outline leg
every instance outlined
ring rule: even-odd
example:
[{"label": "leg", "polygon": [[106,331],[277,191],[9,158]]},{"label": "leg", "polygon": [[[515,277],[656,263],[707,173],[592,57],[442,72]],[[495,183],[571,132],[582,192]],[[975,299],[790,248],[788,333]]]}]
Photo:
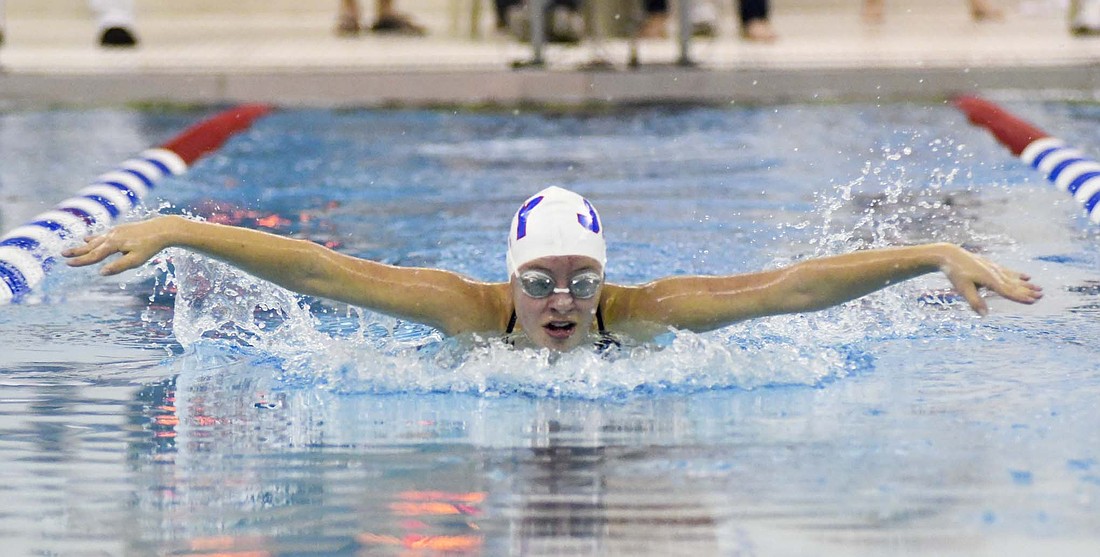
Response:
[{"label": "leg", "polygon": [[884,22],[884,5],[883,0],[864,0],[862,11],[862,16],[865,22],[875,24]]},{"label": "leg", "polygon": [[771,42],[777,39],[777,35],[772,28],[769,21],[769,10],[767,0],[740,0],[739,12],[741,24],[741,35],[746,40],[762,42]]},{"label": "leg", "polygon": [[996,20],[1001,20],[1004,16],[1002,10],[991,4],[989,0],[969,0],[969,3],[972,17],[975,21]]},{"label": "leg", "polygon": [[354,36],[358,34],[361,29],[360,25],[361,17],[358,0],[340,0],[339,8],[335,33],[339,36]]},{"label": "leg", "polygon": [[497,29],[505,29],[508,25],[508,13],[510,9],[518,4],[519,0],[495,0],[494,3]]},{"label": "leg", "polygon": [[396,15],[396,12],[393,0],[377,0],[376,7],[376,14],[379,19]]},{"label": "leg", "polygon": [[667,0],[645,0],[644,5],[645,19],[638,31],[638,37],[645,39],[662,39],[668,37],[667,27],[668,23],[669,13]]}]

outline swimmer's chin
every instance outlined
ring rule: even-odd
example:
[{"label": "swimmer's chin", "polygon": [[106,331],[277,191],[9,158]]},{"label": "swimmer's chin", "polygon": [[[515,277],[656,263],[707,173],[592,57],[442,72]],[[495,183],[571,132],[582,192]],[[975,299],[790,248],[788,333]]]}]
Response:
[{"label": "swimmer's chin", "polygon": [[453,336],[450,340],[460,346],[464,346],[473,349],[484,349],[501,348],[509,350],[517,350],[537,352],[544,350],[554,353],[566,353],[575,350],[593,346],[592,342],[588,342],[589,338],[594,342],[597,337],[590,335],[581,335],[582,339],[574,346],[568,347],[558,347],[541,345],[532,340],[529,336],[522,332],[518,332],[508,335],[497,335],[482,333],[464,333]]}]

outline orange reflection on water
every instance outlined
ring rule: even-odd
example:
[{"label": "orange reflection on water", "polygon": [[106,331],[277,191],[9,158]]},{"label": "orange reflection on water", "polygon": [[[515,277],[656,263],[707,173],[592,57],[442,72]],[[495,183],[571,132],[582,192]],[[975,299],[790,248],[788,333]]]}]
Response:
[{"label": "orange reflection on water", "polygon": [[409,534],[399,538],[395,536],[364,533],[356,536],[356,540],[363,545],[383,545],[406,548],[412,550],[423,550],[457,552],[470,552],[480,550],[483,538],[479,535],[429,535]]},{"label": "orange reflection on water", "polygon": [[269,540],[260,536],[208,536],[190,540],[190,552],[185,557],[271,557],[273,552],[263,549],[235,549],[235,548],[252,546],[253,547],[266,545]]},{"label": "orange reflection on water", "polygon": [[485,499],[487,495],[483,492],[455,493],[439,491],[405,491],[398,494],[398,498],[408,501],[448,501],[475,504],[482,503]]},{"label": "orange reflection on water", "polygon": [[[483,535],[477,534],[432,535],[421,532],[431,528],[430,524],[422,520],[409,518],[397,522],[406,533],[401,536],[367,533],[356,535],[357,542],[366,546],[389,546],[409,550],[409,555],[418,555],[425,551],[455,553],[465,553],[480,552],[483,542]],[[485,501],[486,496],[485,492],[473,492],[461,493],[427,490],[429,491],[408,491],[397,493],[396,500],[387,506],[392,513],[400,517],[476,516],[481,514],[481,510],[475,506]],[[467,520],[466,525],[471,531],[476,532],[480,530],[476,523]]]}]

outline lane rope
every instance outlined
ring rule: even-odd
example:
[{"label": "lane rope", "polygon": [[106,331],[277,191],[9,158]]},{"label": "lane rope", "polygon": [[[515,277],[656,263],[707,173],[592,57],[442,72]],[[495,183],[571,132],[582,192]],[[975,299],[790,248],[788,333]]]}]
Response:
[{"label": "lane rope", "polygon": [[1026,164],[1039,171],[1059,190],[1073,196],[1084,208],[1092,223],[1100,225],[1100,163],[1080,150],[1068,145],[1062,140],[1013,115],[998,105],[979,97],[963,96],[955,100],[955,105],[967,116],[971,123],[988,129],[995,137]]},{"label": "lane rope", "polygon": [[142,203],[145,198],[164,177],[183,174],[199,158],[218,149],[233,135],[250,127],[254,121],[270,112],[273,108],[266,105],[248,104],[225,110],[192,126],[161,146],[148,149],[96,178],[73,196],[60,202],[52,209],[36,216],[0,237],[0,305],[20,301],[43,280],[62,249],[75,238],[80,238],[101,227],[112,225]]}]

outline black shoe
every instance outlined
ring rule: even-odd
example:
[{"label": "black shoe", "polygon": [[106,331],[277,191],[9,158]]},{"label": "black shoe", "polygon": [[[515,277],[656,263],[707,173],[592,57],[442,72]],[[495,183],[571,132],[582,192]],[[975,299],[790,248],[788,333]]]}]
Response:
[{"label": "black shoe", "polygon": [[396,14],[392,15],[379,17],[369,29],[375,33],[406,36],[424,36],[428,33],[424,27],[412,21],[412,19],[402,14]]},{"label": "black shoe", "polygon": [[713,38],[717,36],[717,31],[714,24],[709,21],[700,21],[692,24],[692,36],[699,38]]},{"label": "black shoe", "polygon": [[104,30],[101,35],[99,40],[99,44],[104,47],[133,47],[137,45],[137,40],[130,30],[123,27],[111,27]]}]

